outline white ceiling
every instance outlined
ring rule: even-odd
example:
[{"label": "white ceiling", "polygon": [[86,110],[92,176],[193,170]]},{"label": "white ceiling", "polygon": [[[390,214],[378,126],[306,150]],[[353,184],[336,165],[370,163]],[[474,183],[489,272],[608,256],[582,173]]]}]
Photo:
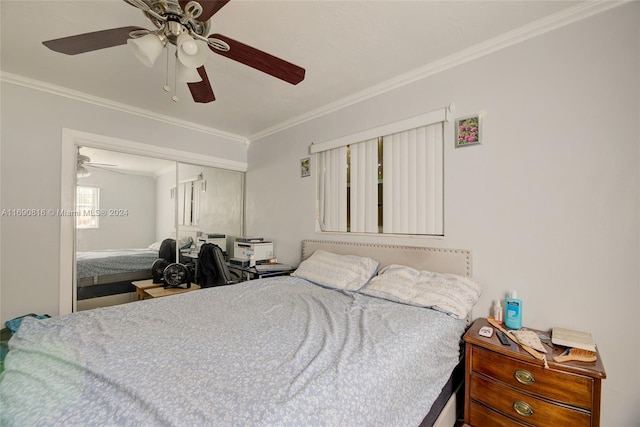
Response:
[{"label": "white ceiling", "polygon": [[120,0],[104,1],[20,1],[1,0],[1,66],[4,79],[36,80],[38,85],[53,85],[79,92],[92,99],[98,98],[108,104],[143,110],[250,139],[282,126],[385,90],[456,57],[464,58],[463,53],[488,51],[590,14],[599,7],[592,2],[576,1],[260,1],[232,0],[211,18],[211,32],[220,33],[294,63],[306,69],[306,80],[294,86],[211,52],[205,65],[217,100],[208,104],[196,104],[192,100],[185,84],[178,85],[179,102],[175,104],[163,90],[166,63],[162,56],[151,70],[138,62],[126,45],[73,56],[53,52],[42,45],[42,41],[88,32],[129,25],[154,28],[139,10]]}]

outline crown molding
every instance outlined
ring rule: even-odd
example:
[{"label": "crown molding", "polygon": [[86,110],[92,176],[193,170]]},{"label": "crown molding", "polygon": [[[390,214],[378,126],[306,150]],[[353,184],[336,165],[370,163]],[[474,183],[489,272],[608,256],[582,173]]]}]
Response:
[{"label": "crown molding", "polygon": [[103,98],[94,96],[64,87],[3,71],[0,74],[0,80],[7,83],[49,93],[67,98],[134,115],[176,126],[226,139],[236,143],[241,143],[248,146],[248,141],[245,137],[195,123],[160,114]]},{"label": "crown molding", "polygon": [[249,143],[273,134],[304,123],[320,117],[423,79],[525,41],[538,36],[611,9],[631,2],[636,0],[622,0],[618,1],[600,0],[590,0],[498,36],[428,64],[424,66],[329,104],[249,136],[248,138]]}]

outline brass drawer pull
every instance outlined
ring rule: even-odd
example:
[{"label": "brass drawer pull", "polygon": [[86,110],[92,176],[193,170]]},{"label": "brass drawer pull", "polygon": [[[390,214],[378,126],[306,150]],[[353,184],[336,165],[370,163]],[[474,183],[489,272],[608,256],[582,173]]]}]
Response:
[{"label": "brass drawer pull", "polygon": [[534,412],[532,407],[528,403],[521,401],[515,401],[513,404],[513,409],[520,415],[525,417],[529,417],[533,415]]},{"label": "brass drawer pull", "polygon": [[519,383],[526,385],[530,385],[534,383],[535,379],[533,375],[529,371],[521,369],[519,369],[515,371],[514,376]]}]

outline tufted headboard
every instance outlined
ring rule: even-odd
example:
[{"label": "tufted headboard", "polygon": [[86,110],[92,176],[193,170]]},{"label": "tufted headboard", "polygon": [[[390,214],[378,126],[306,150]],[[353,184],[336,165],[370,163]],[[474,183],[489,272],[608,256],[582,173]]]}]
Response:
[{"label": "tufted headboard", "polygon": [[354,255],[370,257],[380,262],[380,268],[390,264],[399,264],[409,266],[421,270],[427,270],[440,273],[449,273],[461,276],[471,277],[472,271],[471,252],[467,250],[440,248],[406,246],[402,245],[393,245],[370,243],[360,243],[318,240],[302,240],[302,260],[307,258],[317,250],[323,250],[342,255]]}]

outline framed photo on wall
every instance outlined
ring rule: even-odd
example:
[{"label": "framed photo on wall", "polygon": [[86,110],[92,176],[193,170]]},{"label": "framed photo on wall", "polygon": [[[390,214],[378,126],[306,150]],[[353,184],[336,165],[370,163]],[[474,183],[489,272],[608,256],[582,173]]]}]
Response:
[{"label": "framed photo on wall", "polygon": [[300,163],[301,177],[306,177],[310,176],[310,158],[305,158],[300,160]]},{"label": "framed photo on wall", "polygon": [[458,148],[473,145],[477,145],[482,143],[482,117],[479,115],[467,116],[456,119],[455,124],[455,147]]}]

